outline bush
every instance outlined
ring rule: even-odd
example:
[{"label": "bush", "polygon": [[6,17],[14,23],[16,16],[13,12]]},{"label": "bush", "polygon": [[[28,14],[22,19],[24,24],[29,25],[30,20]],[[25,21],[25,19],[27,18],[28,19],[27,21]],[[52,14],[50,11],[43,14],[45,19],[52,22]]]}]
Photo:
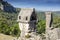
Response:
[{"label": "bush", "polygon": [[32,37],[28,34],[24,36],[27,38],[29,38]]},{"label": "bush", "polygon": [[44,33],[45,33],[45,26],[46,28],[45,24],[46,26],[45,20],[39,20],[37,24],[37,33],[41,34]]}]

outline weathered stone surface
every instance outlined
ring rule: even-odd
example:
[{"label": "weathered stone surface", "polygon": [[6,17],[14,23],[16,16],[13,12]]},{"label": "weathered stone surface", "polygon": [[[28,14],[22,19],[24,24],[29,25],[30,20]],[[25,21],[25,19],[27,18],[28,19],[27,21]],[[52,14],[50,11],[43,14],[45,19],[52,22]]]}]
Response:
[{"label": "weathered stone surface", "polygon": [[[28,33],[30,36],[29,31],[31,33],[32,32],[36,32],[36,25],[35,24],[37,20],[36,16],[37,16],[35,13],[35,9],[33,8],[22,8],[18,16],[18,20],[17,20],[19,23],[19,27],[21,31],[20,38],[21,40],[25,40],[26,38],[25,37]],[[31,38],[27,39],[28,40],[30,39],[33,40],[35,39],[35,37],[31,35]],[[33,37],[34,37],[34,38],[33,39]]]},{"label": "weathered stone surface", "polygon": [[[32,8],[31,10],[30,8],[22,8],[18,16],[18,20],[17,20],[19,22],[19,28],[20,28],[21,32],[20,36],[18,40],[42,40],[42,37],[40,35],[36,35],[36,24],[35,23],[37,22],[37,17],[36,17],[37,15],[35,14],[35,10]],[[28,36],[27,38],[26,35]],[[29,34],[29,36],[27,34]],[[27,16],[27,19],[26,19]],[[29,37],[30,36],[30,37]]]},{"label": "weathered stone surface", "polygon": [[18,38],[14,37],[8,35],[2,34],[0,32],[0,40],[18,40],[16,39]]},{"label": "weathered stone surface", "polygon": [[51,22],[52,18],[51,12],[46,12],[46,40],[60,40],[60,28],[56,28],[52,29],[54,27],[50,25],[52,25],[52,20]]},{"label": "weathered stone surface", "polygon": [[55,40],[60,39],[60,28],[56,28],[52,30],[51,31],[50,38],[51,40]]},{"label": "weathered stone surface", "polygon": [[40,35],[36,35],[36,33],[31,33],[30,35],[32,36],[29,38],[24,38],[26,37],[22,38],[21,37],[17,40],[42,40],[42,37]]},{"label": "weathered stone surface", "polygon": [[52,21],[51,16],[52,18],[51,12],[45,12],[46,16],[46,40],[49,40],[50,39],[49,36],[51,32],[51,29],[50,31],[51,27],[51,19]]}]

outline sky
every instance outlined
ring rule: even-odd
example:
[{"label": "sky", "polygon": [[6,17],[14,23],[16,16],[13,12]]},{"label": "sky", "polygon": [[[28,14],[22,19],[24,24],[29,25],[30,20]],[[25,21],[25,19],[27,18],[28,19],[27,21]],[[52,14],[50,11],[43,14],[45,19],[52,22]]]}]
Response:
[{"label": "sky", "polygon": [[43,11],[60,11],[60,0],[4,0],[6,1],[15,7],[22,8],[35,8],[36,10]]}]

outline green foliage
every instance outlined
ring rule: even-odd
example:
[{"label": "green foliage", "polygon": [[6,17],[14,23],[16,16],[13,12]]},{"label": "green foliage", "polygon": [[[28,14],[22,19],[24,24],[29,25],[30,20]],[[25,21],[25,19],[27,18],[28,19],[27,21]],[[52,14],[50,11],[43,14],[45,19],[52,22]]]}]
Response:
[{"label": "green foliage", "polygon": [[45,19],[45,13],[43,12],[38,11],[37,13],[36,11],[38,19],[39,20],[37,24],[37,33],[41,34],[44,33],[45,33],[46,21],[45,22],[46,17]]},{"label": "green foliage", "polygon": [[29,38],[32,37],[28,34],[24,36],[27,38]]},{"label": "green foliage", "polygon": [[16,20],[17,20],[18,12],[17,13],[13,13],[5,12],[1,10],[0,11],[0,33],[2,33],[8,35],[17,36],[17,38],[20,34],[20,32],[18,24]]},{"label": "green foliage", "polygon": [[18,38],[20,36],[20,32],[21,32],[19,28],[18,24],[14,24],[14,25],[11,31],[12,31],[12,34],[17,36]]},{"label": "green foliage", "polygon": [[58,28],[59,27],[60,29],[60,16],[56,15],[55,17],[54,15],[53,22],[53,26],[54,28]]},{"label": "green foliage", "polygon": [[45,20],[39,20],[37,26],[37,33],[41,34],[44,33],[45,33],[45,28],[46,26],[45,27],[45,23],[46,25]]}]

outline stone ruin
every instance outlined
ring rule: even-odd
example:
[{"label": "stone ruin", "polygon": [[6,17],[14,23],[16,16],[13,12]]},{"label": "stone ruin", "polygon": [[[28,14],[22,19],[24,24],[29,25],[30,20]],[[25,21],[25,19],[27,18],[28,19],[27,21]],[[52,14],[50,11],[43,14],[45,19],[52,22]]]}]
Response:
[{"label": "stone ruin", "polygon": [[53,30],[52,22],[53,24],[53,20],[52,17],[53,19],[53,14],[50,12],[45,12],[46,16],[46,40],[60,40],[60,28],[54,28]]},{"label": "stone ruin", "polygon": [[[18,16],[19,27],[21,31],[20,38],[19,36],[18,40],[43,40],[41,36],[36,34],[36,28],[37,16],[35,12],[35,9],[33,8],[29,9],[31,8],[22,8]],[[60,40],[60,28],[54,28],[54,30],[52,24],[53,22],[53,18],[52,20],[53,16],[51,12],[45,12],[46,18],[46,34],[45,35],[46,39],[44,40]]]},{"label": "stone ruin", "polygon": [[35,12],[35,9],[33,8],[29,9],[31,8],[22,8],[18,16],[19,27],[21,31],[21,33],[19,39],[20,40],[41,40],[42,38],[38,35],[36,35],[36,28],[37,16]]}]

